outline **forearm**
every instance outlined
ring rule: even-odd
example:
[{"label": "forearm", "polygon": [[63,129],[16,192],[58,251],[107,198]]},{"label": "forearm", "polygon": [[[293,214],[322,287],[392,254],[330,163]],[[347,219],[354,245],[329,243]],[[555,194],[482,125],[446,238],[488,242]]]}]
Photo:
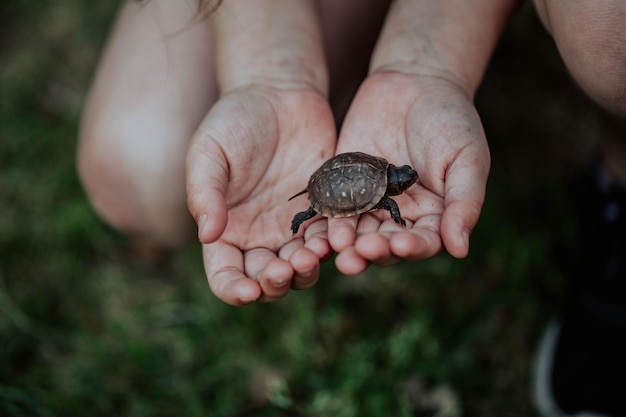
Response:
[{"label": "forearm", "polygon": [[396,0],[391,8],[373,57],[371,65],[371,72],[386,71],[398,71],[407,73],[446,78],[458,84],[471,95],[475,93],[486,69],[489,59],[502,31],[519,2],[518,0]]},{"label": "forearm", "polygon": [[328,79],[316,12],[312,0],[265,0],[261,1],[239,0],[225,0],[211,17],[210,22],[212,27],[216,45],[218,77],[221,90],[225,91],[251,84],[269,85],[280,88],[312,88],[326,96],[328,88]]}]

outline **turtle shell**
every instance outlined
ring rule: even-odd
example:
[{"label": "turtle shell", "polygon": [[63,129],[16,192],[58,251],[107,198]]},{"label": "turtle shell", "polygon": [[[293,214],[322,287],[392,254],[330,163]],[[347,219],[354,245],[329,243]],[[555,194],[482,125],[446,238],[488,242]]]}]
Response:
[{"label": "turtle shell", "polygon": [[311,177],[307,187],[308,197],[314,210],[327,217],[347,217],[363,213],[373,209],[386,193],[387,185],[387,171],[389,164],[387,160],[359,152],[351,152],[337,155],[324,163]]}]

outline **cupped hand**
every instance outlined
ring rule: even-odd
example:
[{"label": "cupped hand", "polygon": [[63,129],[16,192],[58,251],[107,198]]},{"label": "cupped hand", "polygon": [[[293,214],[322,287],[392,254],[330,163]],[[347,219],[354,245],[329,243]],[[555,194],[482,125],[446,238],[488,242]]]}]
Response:
[{"label": "cupped hand", "polygon": [[325,99],[313,91],[250,87],[227,94],[216,103],[195,134],[187,156],[187,184],[188,206],[198,225],[198,236],[203,245],[203,258],[210,287],[217,297],[230,304],[241,305],[257,300],[270,301],[284,296],[291,288],[299,289],[314,285],[319,275],[319,262],[332,254],[327,239],[327,220],[319,217],[303,226],[304,232],[294,238],[289,230],[293,215],[309,206],[305,197],[287,202],[288,198],[305,187],[312,172],[335,152],[336,132],[331,111]]},{"label": "cupped hand", "polygon": [[386,265],[405,260],[421,260],[435,255],[444,248],[455,257],[465,257],[469,249],[469,236],[478,219],[482,207],[490,164],[489,152],[482,125],[469,95],[452,81],[441,77],[409,75],[397,72],[380,72],[369,77],[361,87],[354,100],[340,133],[337,152],[360,151],[383,157],[395,165],[409,164],[418,172],[419,178],[416,184],[399,196],[391,197],[398,203],[402,216],[407,222],[406,229],[394,222],[386,211],[379,210],[356,217],[329,220],[328,236],[331,247],[339,253],[335,261],[339,270],[347,274],[355,274],[363,271],[371,263]]}]

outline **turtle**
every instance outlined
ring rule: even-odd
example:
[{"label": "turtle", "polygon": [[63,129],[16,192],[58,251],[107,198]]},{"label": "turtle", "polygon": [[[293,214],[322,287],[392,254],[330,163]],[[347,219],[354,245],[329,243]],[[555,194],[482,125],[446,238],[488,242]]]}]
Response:
[{"label": "turtle", "polygon": [[303,222],[313,217],[318,213],[326,217],[348,217],[378,209],[384,209],[389,211],[394,221],[402,226],[406,226],[406,222],[401,216],[397,203],[388,196],[399,195],[416,182],[418,175],[416,171],[407,164],[399,167],[389,163],[386,159],[360,152],[349,152],[337,155],[323,163],[311,176],[307,188],[293,195],[289,200],[306,193],[311,204],[307,210],[296,214],[291,222],[291,230],[295,236]]}]

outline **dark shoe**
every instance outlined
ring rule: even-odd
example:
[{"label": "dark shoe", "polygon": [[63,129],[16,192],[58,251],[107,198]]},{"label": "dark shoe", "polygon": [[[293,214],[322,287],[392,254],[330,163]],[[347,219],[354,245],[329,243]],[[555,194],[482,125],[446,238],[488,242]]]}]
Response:
[{"label": "dark shoe", "polygon": [[626,186],[614,182],[599,168],[595,168],[591,173],[580,180],[579,189],[581,200],[581,251],[576,259],[571,260],[579,266],[569,285],[560,322],[551,324],[545,334],[538,353],[535,374],[534,398],[540,411],[545,417],[560,416],[604,416],[619,417],[626,416]]}]

